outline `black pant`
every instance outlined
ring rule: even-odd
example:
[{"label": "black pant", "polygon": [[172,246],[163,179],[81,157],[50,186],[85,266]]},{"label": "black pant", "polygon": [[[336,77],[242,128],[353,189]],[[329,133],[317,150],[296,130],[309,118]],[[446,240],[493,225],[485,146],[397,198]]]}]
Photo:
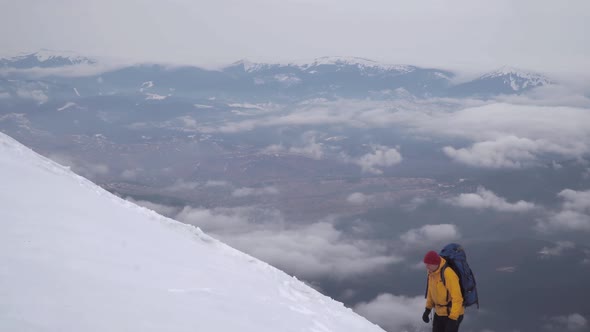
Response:
[{"label": "black pant", "polygon": [[458,320],[457,329],[449,330],[446,329],[447,325],[446,323],[451,319],[446,316],[439,316],[435,314],[434,316],[433,323],[433,332],[458,332],[458,330],[459,326],[463,319],[463,315],[459,316]]}]

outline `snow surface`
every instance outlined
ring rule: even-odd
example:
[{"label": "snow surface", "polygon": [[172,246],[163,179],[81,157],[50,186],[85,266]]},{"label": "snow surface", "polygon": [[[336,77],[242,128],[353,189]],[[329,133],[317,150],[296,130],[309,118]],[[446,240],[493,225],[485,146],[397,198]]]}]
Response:
[{"label": "snow surface", "polygon": [[119,198],[46,158],[42,157],[0,132],[0,261],[0,331],[128,331],[283,332],[296,331],[327,332],[384,331],[341,304],[326,297],[296,279],[269,265],[236,250],[208,236],[198,229],[164,217]]}]

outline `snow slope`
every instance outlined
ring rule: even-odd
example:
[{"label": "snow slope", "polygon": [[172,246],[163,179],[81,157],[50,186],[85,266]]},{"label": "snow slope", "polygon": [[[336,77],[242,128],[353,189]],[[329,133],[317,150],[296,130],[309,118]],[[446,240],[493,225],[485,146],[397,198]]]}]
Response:
[{"label": "snow slope", "polygon": [[326,297],[294,278],[258,260],[236,250],[202,233],[199,229],[176,222],[116,197],[66,168],[38,155],[0,132],[0,331],[143,331],[280,332],[297,331],[324,332],[384,331],[340,304]]}]

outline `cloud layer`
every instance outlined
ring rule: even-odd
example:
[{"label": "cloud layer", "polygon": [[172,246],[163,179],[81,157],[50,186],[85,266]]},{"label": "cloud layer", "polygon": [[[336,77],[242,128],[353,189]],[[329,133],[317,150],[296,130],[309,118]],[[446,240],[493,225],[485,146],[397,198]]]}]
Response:
[{"label": "cloud layer", "polygon": [[566,241],[562,241],[556,243],[555,247],[545,247],[540,250],[539,253],[542,257],[560,256],[565,252],[563,251],[569,250],[575,248],[575,244],[572,242]]},{"label": "cloud layer", "polygon": [[382,174],[383,172],[379,167],[390,167],[399,163],[402,161],[402,156],[396,148],[391,148],[380,145],[373,147],[373,152],[366,154],[356,161],[357,164],[360,165],[363,172],[375,174]]},{"label": "cloud layer", "polygon": [[288,153],[292,154],[305,156],[314,159],[321,159],[324,155],[324,148],[322,143],[317,142],[316,132],[311,131],[303,133],[302,137],[303,144],[296,146],[292,146],[288,148],[280,144],[276,144],[269,146],[263,150],[263,153],[273,154],[280,153]]},{"label": "cloud layer", "polygon": [[590,232],[590,190],[586,191],[577,191],[569,189],[565,189],[558,194],[558,197],[562,199],[563,201],[561,208],[559,211],[551,213],[546,219],[540,221],[537,226],[538,230],[545,232],[556,231],[579,231]]},{"label": "cloud layer", "polygon": [[381,294],[376,298],[369,302],[364,302],[357,304],[354,308],[355,311],[388,331],[401,331],[409,328],[413,331],[428,331],[432,327],[422,322],[421,318],[421,314],[424,310],[425,300],[423,296],[412,297],[400,296],[389,294]]},{"label": "cloud layer", "polygon": [[514,203],[510,203],[504,198],[498,196],[492,192],[480,186],[477,189],[476,193],[464,193],[452,198],[445,200],[450,204],[460,207],[482,210],[485,209],[490,209],[502,212],[525,212],[533,210],[536,208],[535,204],[528,202],[522,200]]},{"label": "cloud layer", "polygon": [[347,202],[357,205],[361,205],[367,202],[371,197],[371,196],[358,192],[357,192],[350,194],[347,198]]},{"label": "cloud layer", "polygon": [[412,246],[433,246],[434,244],[458,240],[461,236],[456,226],[451,224],[441,224],[437,225],[426,225],[419,228],[410,230],[400,236],[400,240],[407,245]]},{"label": "cloud layer", "polygon": [[322,278],[346,279],[360,276],[382,270],[391,265],[401,262],[404,258],[388,254],[386,245],[377,242],[350,237],[335,227],[335,219],[329,218],[308,224],[288,223],[279,210],[253,207],[217,208],[211,209],[187,207],[176,208],[140,201],[134,201],[139,204],[165,214],[177,220],[200,227],[206,232],[236,248],[252,255],[300,277],[315,280]]},{"label": "cloud layer", "polygon": [[[560,157],[581,159],[590,154],[590,113],[588,107],[556,106],[545,106],[537,100],[521,97],[517,103],[490,101],[458,100],[447,99],[379,101],[340,100],[334,101],[314,100],[287,107],[282,112],[241,121],[228,122],[219,126],[202,125],[198,130],[208,132],[234,133],[261,127],[302,126],[341,126],[353,128],[398,128],[418,138],[461,140],[466,143],[442,146],[442,150],[451,160],[474,167],[497,168],[519,168],[536,165],[543,156],[551,155]],[[373,152],[356,161],[366,172],[379,172],[373,165],[390,166],[401,162],[400,147],[392,148],[376,145]],[[321,155],[320,146],[314,146],[313,141],[301,151],[312,151],[315,156]]]},{"label": "cloud layer", "polygon": [[583,331],[588,328],[588,319],[578,313],[574,313],[566,316],[556,316],[551,318],[549,323],[545,324],[545,329],[550,330]]}]

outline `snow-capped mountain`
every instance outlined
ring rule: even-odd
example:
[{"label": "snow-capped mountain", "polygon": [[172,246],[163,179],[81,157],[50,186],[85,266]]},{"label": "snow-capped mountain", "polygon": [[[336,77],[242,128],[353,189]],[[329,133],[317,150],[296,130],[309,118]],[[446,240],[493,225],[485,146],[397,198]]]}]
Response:
[{"label": "snow-capped mountain", "polygon": [[530,72],[506,66],[499,69],[483,75],[476,79],[466,83],[458,85],[453,88],[456,94],[463,95],[475,95],[488,96],[500,94],[518,94],[532,89],[537,87],[554,84],[550,79],[540,74]]},{"label": "snow-capped mountain", "polygon": [[196,228],[169,219],[117,197],[61,166],[37,154],[0,132],[0,221],[1,225],[0,240],[0,331],[145,331],[286,332],[317,331],[384,332],[380,328],[333,300],[273,267],[211,238]]},{"label": "snow-capped mountain", "polygon": [[357,68],[362,71],[374,70],[398,72],[401,73],[407,73],[417,69],[417,67],[406,65],[398,65],[386,64],[364,58],[356,57],[327,56],[308,60],[302,60],[284,63],[273,63],[255,62],[245,59],[236,62],[227,67],[243,67],[246,72],[257,72],[274,68],[287,67],[296,68],[302,71],[312,72],[321,66],[333,66],[339,69],[347,68]]},{"label": "snow-capped mountain", "polygon": [[509,83],[510,85],[515,91],[532,87],[543,85],[552,84],[552,82],[546,77],[540,74],[529,72],[511,67],[505,66],[495,71],[485,74],[479,79],[494,79],[501,78],[505,80],[505,83]]},{"label": "snow-capped mountain", "polygon": [[81,56],[71,52],[46,50],[44,49],[34,53],[23,54],[8,58],[0,59],[0,67],[23,69],[39,67],[44,68],[50,68],[75,65],[84,64],[95,64],[96,60]]},{"label": "snow-capped mountain", "polygon": [[[33,79],[37,85],[54,86],[51,90],[56,92],[44,91],[49,100],[60,97],[75,98],[80,96],[74,90],[85,96],[110,95],[136,95],[144,100],[146,95],[140,90],[143,82],[154,82],[149,94],[167,97],[152,99],[159,100],[177,97],[186,98],[206,98],[213,97],[257,101],[279,100],[288,102],[314,98],[401,98],[395,91],[404,91],[403,96],[407,95],[418,98],[431,97],[455,97],[480,96],[487,97],[502,94],[519,94],[552,82],[544,76],[506,67],[484,75],[472,81],[456,85],[452,81],[456,74],[450,71],[406,65],[385,64],[367,59],[352,57],[323,57],[309,60],[280,63],[257,62],[242,60],[218,70],[209,70],[192,66],[172,67],[153,64],[135,65],[113,68],[97,73],[96,68],[88,74],[77,75],[69,69],[67,75],[60,75],[60,68],[78,68],[77,64],[96,64],[95,60],[63,52],[40,51],[36,53],[10,58],[0,59],[0,75],[11,80],[0,84],[0,91],[13,91],[10,95],[20,99],[16,86],[28,86]],[[27,69],[37,67],[55,67],[45,72],[37,71],[1,70],[10,68]]]},{"label": "snow-capped mountain", "polygon": [[255,92],[270,90],[276,93],[287,93],[291,95],[305,94],[309,97],[343,96],[352,97],[363,97],[383,91],[391,91],[402,88],[417,96],[424,96],[441,95],[450,85],[450,79],[455,75],[448,71],[404,65],[395,65],[385,64],[363,58],[347,57],[322,57],[310,60],[284,63],[265,63],[242,60],[222,69],[222,71],[245,82],[253,83]]}]

